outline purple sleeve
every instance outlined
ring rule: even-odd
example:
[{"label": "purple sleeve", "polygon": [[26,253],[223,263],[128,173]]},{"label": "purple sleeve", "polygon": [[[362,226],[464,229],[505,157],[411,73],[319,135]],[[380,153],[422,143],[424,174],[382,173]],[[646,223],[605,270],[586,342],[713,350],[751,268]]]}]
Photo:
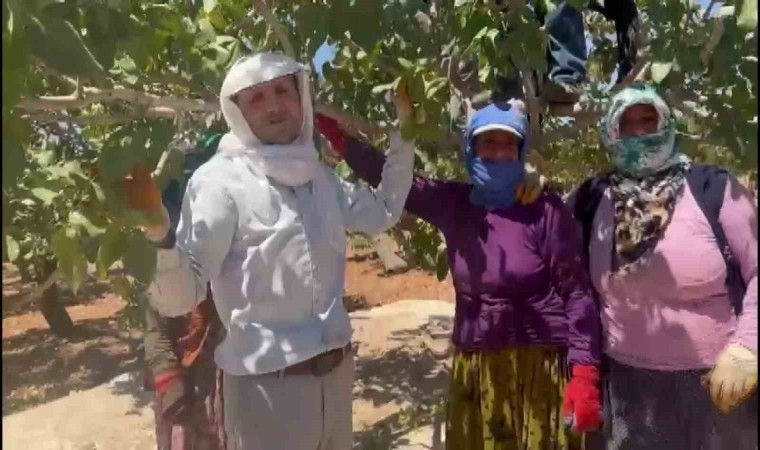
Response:
[{"label": "purple sleeve", "polygon": [[[442,181],[432,180],[415,174],[405,205],[406,211],[439,228],[443,228],[448,223],[454,202],[441,200],[453,195],[453,184]],[[377,187],[380,183],[382,169],[385,162],[385,156],[370,145],[352,137],[348,137],[348,148],[344,156],[344,160],[356,175],[373,187]]]},{"label": "purple sleeve", "polygon": [[545,198],[545,206],[542,251],[549,267],[551,282],[565,303],[568,332],[568,359],[571,364],[600,366],[601,348],[601,326],[598,308],[593,296],[593,288],[585,265],[582,260],[581,239],[571,213],[562,203],[561,198],[549,193]]},{"label": "purple sleeve", "polygon": [[724,194],[724,199],[719,218],[730,247],[740,265],[743,278],[747,286],[747,290],[744,298],[742,314],[738,318],[737,329],[733,341],[757,352],[758,340],[758,308],[757,304],[758,290],[757,264],[758,222],[757,208],[753,194],[741,185],[735,178],[731,177]]}]

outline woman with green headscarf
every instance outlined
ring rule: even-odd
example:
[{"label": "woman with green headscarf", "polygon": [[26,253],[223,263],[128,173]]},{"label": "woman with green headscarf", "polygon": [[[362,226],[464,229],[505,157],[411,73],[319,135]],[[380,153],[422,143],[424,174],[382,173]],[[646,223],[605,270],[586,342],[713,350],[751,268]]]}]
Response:
[{"label": "woman with green headscarf", "polygon": [[608,450],[625,449],[755,449],[757,444],[757,210],[751,194],[723,169],[694,164],[677,149],[675,120],[667,103],[649,86],[636,86],[624,89],[614,97],[601,127],[602,141],[610,152],[613,171],[584,183],[569,200],[584,227],[590,272],[600,303],[606,369],[604,434]]}]

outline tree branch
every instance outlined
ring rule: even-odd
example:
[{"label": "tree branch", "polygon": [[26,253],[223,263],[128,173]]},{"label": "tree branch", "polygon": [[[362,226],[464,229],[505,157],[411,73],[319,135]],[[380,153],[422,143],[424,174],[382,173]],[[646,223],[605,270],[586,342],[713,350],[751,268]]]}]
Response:
[{"label": "tree branch", "polygon": [[265,0],[253,0],[253,6],[254,10],[258,10],[262,15],[277,37],[284,50],[285,54],[290,57],[296,59],[296,54],[293,46],[284,28],[267,4]]},{"label": "tree branch", "polygon": [[121,101],[146,107],[167,108],[179,111],[202,112],[216,112],[219,106],[200,99],[192,99],[170,96],[159,96],[130,89],[118,88],[105,90],[89,87],[82,89],[83,95],[79,99],[76,94],[60,96],[27,97],[20,100],[17,107],[29,111],[75,109],[86,107],[96,103]]},{"label": "tree branch", "polygon": [[56,112],[46,112],[25,114],[25,117],[31,120],[48,123],[55,122],[65,122],[83,125],[116,125],[131,122],[145,117],[152,118],[166,118],[171,119],[176,117],[178,111],[168,108],[157,107],[144,110],[136,110],[131,114],[105,114],[77,116],[72,116],[64,113]]},{"label": "tree branch", "polygon": [[719,43],[723,35],[724,29],[723,17],[719,17],[714,20],[712,32],[709,39],[700,53],[700,57],[701,61],[705,67],[709,68],[709,65],[712,54]]},{"label": "tree branch", "polygon": [[649,58],[641,54],[637,60],[635,65],[624,79],[619,83],[612,87],[610,91],[611,94],[616,93],[629,86],[636,81],[640,81],[646,72],[646,70],[649,66]]},{"label": "tree branch", "polygon": [[342,111],[335,107],[321,102],[315,102],[315,112],[333,118],[343,125],[347,126],[370,136],[377,136],[390,131],[393,127],[374,124],[370,124]]},{"label": "tree branch", "polygon": [[541,127],[540,115],[544,108],[541,99],[537,94],[537,87],[534,81],[532,70],[524,69],[521,72],[523,83],[525,89],[526,105],[531,127],[530,136],[533,148],[542,148],[544,143]]},{"label": "tree branch", "polygon": [[[125,123],[144,117],[163,118],[172,118],[183,112],[195,112],[214,113],[220,110],[218,101],[211,101],[168,96],[164,97],[128,89],[101,90],[96,88],[87,87],[82,90],[88,95],[78,99],[76,95],[32,97],[23,98],[17,105],[31,114],[27,116],[33,120],[48,122],[64,121],[89,125],[107,125]],[[44,111],[60,111],[83,108],[98,103],[114,102],[119,101],[147,107],[145,111],[135,114],[83,116],[75,116],[59,113],[34,113]],[[366,123],[327,104],[315,102],[315,111],[333,118],[366,134],[375,135],[387,132],[389,127]]]},{"label": "tree branch", "polygon": [[571,125],[559,127],[549,130],[544,133],[544,138],[545,142],[554,142],[562,140],[573,140],[578,138],[582,131],[586,130],[590,126],[596,124],[601,116],[601,114],[586,113],[588,114],[580,114],[574,117],[574,121]]}]

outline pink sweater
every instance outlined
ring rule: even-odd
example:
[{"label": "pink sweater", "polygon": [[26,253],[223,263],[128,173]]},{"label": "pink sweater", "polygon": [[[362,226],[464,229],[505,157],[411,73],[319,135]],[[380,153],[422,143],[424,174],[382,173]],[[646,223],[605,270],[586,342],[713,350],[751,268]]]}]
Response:
[{"label": "pink sweater", "polygon": [[601,297],[601,316],[604,333],[604,352],[617,361],[635,367],[673,371],[712,367],[724,346],[732,341],[757,351],[757,238],[758,232],[757,209],[752,195],[733,179],[727,187],[719,219],[734,255],[738,259],[747,288],[742,314],[738,318],[733,314],[725,285],[726,268],[710,227],[687,185],[676,206],[672,221],[655,249],[651,265],[619,281],[609,279],[612,251],[613,205],[610,190],[606,192],[599,206],[592,229],[590,275]]}]

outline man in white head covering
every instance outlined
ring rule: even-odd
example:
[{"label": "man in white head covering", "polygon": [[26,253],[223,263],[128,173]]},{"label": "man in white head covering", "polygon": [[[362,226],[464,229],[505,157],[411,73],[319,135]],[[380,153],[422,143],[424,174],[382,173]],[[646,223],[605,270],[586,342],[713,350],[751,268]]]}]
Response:
[{"label": "man in white head covering", "polygon": [[[231,69],[222,86],[220,98],[222,111],[230,130],[220,141],[218,153],[193,174],[186,191],[176,235],[169,230],[168,221],[146,227],[146,235],[160,246],[157,275],[149,290],[151,304],[164,316],[185,315],[205,298],[207,281],[211,283],[215,304],[228,335],[215,351],[216,364],[224,371],[224,419],[229,449],[300,450],[352,448],[352,390],[354,371],[350,320],[343,304],[346,231],[356,231],[374,235],[397,223],[412,183],[413,147],[394,132],[380,187],[372,191],[342,181],[327,167],[320,163],[313,141],[313,110],[308,75],[301,64],[279,54],[262,53],[239,60]],[[149,182],[131,190],[131,197],[149,198],[155,186]],[[165,212],[159,202],[151,208]]]}]

